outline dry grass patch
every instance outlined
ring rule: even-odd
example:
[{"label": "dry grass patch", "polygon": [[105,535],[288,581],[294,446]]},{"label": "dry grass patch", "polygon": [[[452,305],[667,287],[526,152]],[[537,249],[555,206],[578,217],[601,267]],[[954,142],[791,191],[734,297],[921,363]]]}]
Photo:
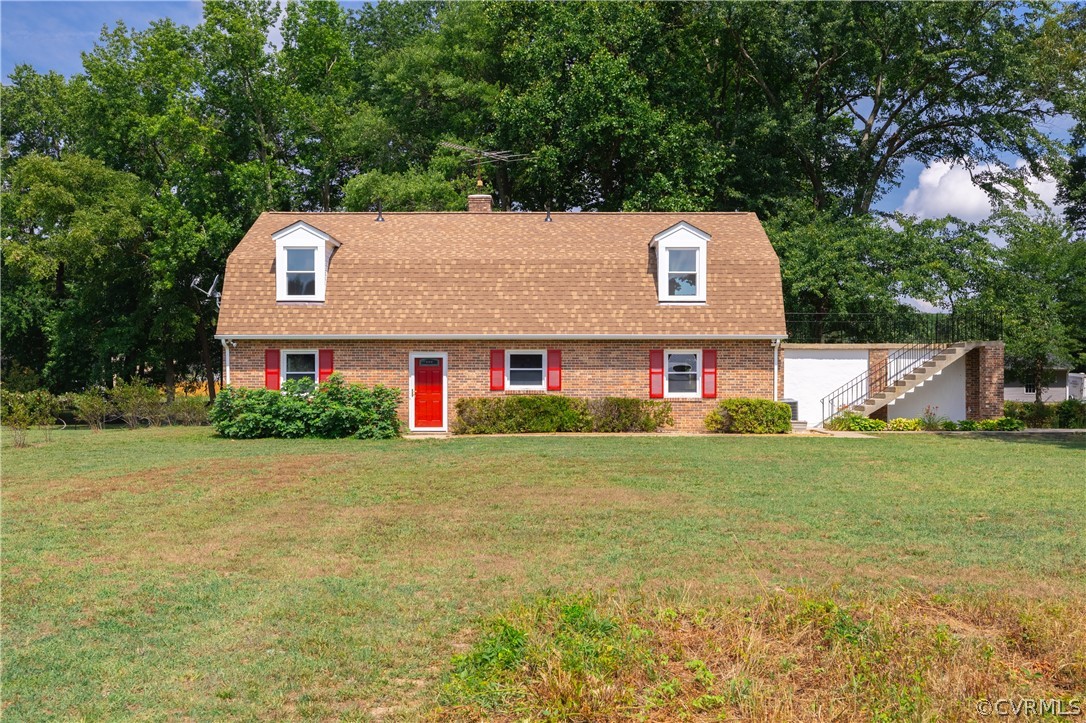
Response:
[{"label": "dry grass patch", "polygon": [[727,603],[705,606],[596,599],[592,596],[546,598],[487,620],[473,649],[453,659],[431,718],[443,720],[846,720],[973,720],[978,699],[1081,699],[1086,690],[1086,602],[1050,602],[991,597],[955,598],[903,595],[880,599],[813,595],[803,590],[773,594],[748,605]]}]

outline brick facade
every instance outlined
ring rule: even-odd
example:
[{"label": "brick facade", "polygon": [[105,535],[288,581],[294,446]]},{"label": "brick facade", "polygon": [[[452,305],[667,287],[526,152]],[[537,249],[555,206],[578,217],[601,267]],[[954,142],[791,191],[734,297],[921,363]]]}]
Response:
[{"label": "brick facade", "polygon": [[[263,387],[265,350],[271,348],[308,350],[322,348],[334,350],[334,367],[347,381],[370,385],[380,384],[400,388],[405,392],[399,415],[406,423],[408,416],[409,353],[414,352],[446,352],[448,356],[448,406],[452,417],[459,398],[547,392],[490,392],[489,381],[490,349],[562,350],[562,389],[560,394],[585,398],[612,396],[648,398],[649,356],[650,349],[717,349],[718,399],[671,399],[677,431],[704,431],[704,418],[723,397],[773,398],[773,356],[777,351],[769,340],[710,341],[692,339],[672,341],[570,341],[566,342],[470,341],[427,342],[411,341],[236,341],[230,350],[230,383],[235,386]],[[778,364],[778,393],[783,393],[783,364]]]},{"label": "brick facade", "polygon": [[979,420],[995,418],[1003,416],[1004,383],[1004,344],[1000,342],[990,342],[978,347],[967,354],[965,358],[966,368],[966,404],[967,418],[971,420]]}]

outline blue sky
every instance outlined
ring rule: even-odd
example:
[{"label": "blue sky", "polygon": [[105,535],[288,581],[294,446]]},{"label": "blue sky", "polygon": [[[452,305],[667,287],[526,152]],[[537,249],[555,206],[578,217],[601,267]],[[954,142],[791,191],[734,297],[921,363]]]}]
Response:
[{"label": "blue sky", "polygon": [[[81,72],[81,52],[91,50],[104,25],[112,26],[120,19],[132,29],[144,29],[155,19],[168,17],[178,23],[193,26],[201,21],[202,3],[198,1],[162,0],[83,2],[68,0],[1,0],[0,5],[0,69],[5,79],[17,64],[30,64],[39,72],[53,70],[68,75]],[[978,221],[987,215],[987,202],[981,191],[973,185],[964,169],[936,163],[928,167],[913,160],[905,164],[903,182],[876,205],[884,211],[904,210],[925,217],[937,217],[950,213]],[[1054,185],[1038,181],[1034,188],[1047,200],[1054,194]],[[1057,122],[1056,133],[1066,137],[1066,123]]]}]

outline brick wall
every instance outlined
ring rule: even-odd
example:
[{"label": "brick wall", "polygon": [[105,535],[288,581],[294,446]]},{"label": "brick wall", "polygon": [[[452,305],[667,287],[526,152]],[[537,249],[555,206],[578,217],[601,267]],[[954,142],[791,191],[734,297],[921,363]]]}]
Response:
[{"label": "brick wall", "polygon": [[1000,342],[989,342],[969,352],[966,356],[966,405],[967,419],[980,420],[1000,417],[1003,413],[1004,381],[1004,344]]},{"label": "brick wall", "polygon": [[[408,417],[407,396],[410,352],[447,352],[449,360],[448,379],[449,415],[460,397],[496,396],[526,392],[490,392],[489,385],[490,349],[558,349],[562,351],[562,391],[553,393],[586,398],[613,396],[648,398],[649,352],[652,348],[683,349],[715,348],[718,352],[717,369],[718,397],[748,397],[773,398],[773,347],[771,341],[707,341],[689,340],[668,342],[624,341],[516,342],[306,341],[275,342],[238,340],[230,353],[230,383],[236,386],[259,387],[264,385],[264,351],[269,348],[304,349],[333,348],[336,369],[348,381],[369,385],[380,384],[401,388],[405,393],[400,413],[405,422]],[[719,400],[705,399],[671,399],[677,431],[702,431],[704,418]],[[783,391],[783,364],[779,365],[778,392]]]}]

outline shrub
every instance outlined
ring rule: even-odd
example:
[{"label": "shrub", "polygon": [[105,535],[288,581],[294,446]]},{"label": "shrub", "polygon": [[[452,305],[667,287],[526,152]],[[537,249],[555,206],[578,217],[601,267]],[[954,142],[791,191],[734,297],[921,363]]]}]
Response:
[{"label": "shrub", "polygon": [[27,432],[31,427],[49,425],[55,422],[59,411],[59,399],[46,390],[36,390],[25,392],[10,391],[0,388],[0,422],[11,430],[14,446],[23,447],[27,445]]},{"label": "shrub", "polygon": [[982,431],[1020,431],[1026,429],[1026,424],[1021,420],[1008,417],[999,417],[1001,418],[983,420],[978,423],[977,428]]},{"label": "shrub", "polygon": [[596,432],[654,432],[664,427],[673,425],[672,408],[670,402],[659,402],[634,398],[608,397],[601,399],[595,399],[587,401],[588,411],[592,418],[592,430]]},{"label": "shrub", "polygon": [[161,411],[162,403],[159,390],[149,385],[142,379],[137,377],[130,381],[118,380],[113,389],[109,391],[110,400],[115,408],[117,413],[129,428],[136,428],[142,420],[156,425],[161,422]]},{"label": "shrub", "polygon": [[838,431],[875,432],[884,431],[887,426],[886,422],[876,419],[869,418],[855,412],[847,411],[833,418],[828,425],[831,430]]},{"label": "shrub", "polygon": [[958,422],[958,427],[959,431],[976,431],[978,428],[978,423],[974,420],[962,420]]},{"label": "shrub", "polygon": [[561,432],[591,432],[594,425],[586,400],[557,395],[516,395],[512,396],[459,399],[456,405],[456,419],[453,425],[453,431],[458,434],[546,433]]},{"label": "shrub", "polygon": [[946,419],[941,422],[940,427],[940,431],[957,431],[959,428],[959,424],[949,419]]},{"label": "shrub", "polygon": [[208,402],[206,398],[200,397],[177,397],[165,405],[166,416],[170,424],[189,426],[198,426],[208,424]]},{"label": "shrub", "polygon": [[889,421],[887,428],[890,431],[920,431],[924,430],[922,419],[910,418],[897,418]]},{"label": "shrub", "polygon": [[1066,428],[1079,429],[1086,428],[1086,401],[1073,399],[1068,399],[1057,404],[1057,414],[1056,412],[1057,423],[1060,428]]},{"label": "shrub", "polygon": [[397,389],[379,386],[370,389],[356,384],[346,385],[339,374],[333,374],[328,380],[315,387],[311,380],[290,380],[284,383],[281,390],[224,388],[220,391],[208,416],[218,433],[226,437],[244,439],[270,437],[292,438],[313,437],[341,438],[351,436],[359,438],[390,438],[400,435],[400,424],[396,414],[401,392]]},{"label": "shrub", "polygon": [[116,413],[114,407],[104,390],[96,388],[80,393],[73,394],[69,396],[70,403],[74,409],[76,418],[86,423],[94,431],[100,431],[108,419]]},{"label": "shrub", "polygon": [[791,431],[791,409],[788,404],[764,399],[734,398],[722,400],[716,409],[707,416],[705,422],[706,428],[711,432],[726,433],[769,434],[786,433]]}]

